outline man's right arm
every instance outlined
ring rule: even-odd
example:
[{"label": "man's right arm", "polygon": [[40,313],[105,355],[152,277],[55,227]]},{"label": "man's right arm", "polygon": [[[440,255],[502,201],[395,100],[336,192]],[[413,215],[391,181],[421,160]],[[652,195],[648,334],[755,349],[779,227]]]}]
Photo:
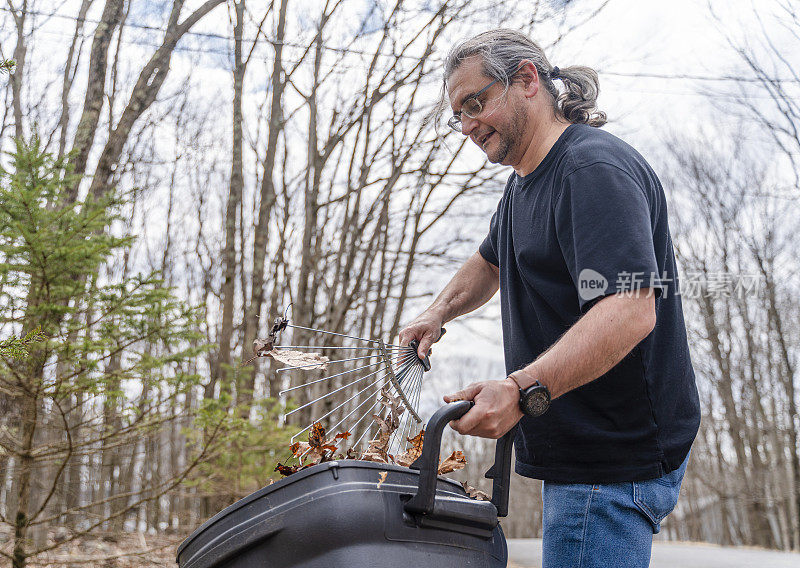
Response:
[{"label": "man's right arm", "polygon": [[439,339],[442,325],[461,315],[471,312],[484,304],[495,294],[499,287],[499,268],[485,260],[481,253],[477,252],[465,262],[429,308],[422,313],[399,333],[400,343],[404,345],[416,338],[420,343],[418,351],[421,357],[427,353],[431,345]]}]

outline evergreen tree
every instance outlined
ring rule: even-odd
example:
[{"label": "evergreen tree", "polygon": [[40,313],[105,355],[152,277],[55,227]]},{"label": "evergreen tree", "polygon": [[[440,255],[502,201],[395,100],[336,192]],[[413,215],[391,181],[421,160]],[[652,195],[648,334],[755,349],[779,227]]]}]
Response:
[{"label": "evergreen tree", "polygon": [[[235,410],[200,398],[199,376],[191,362],[203,349],[197,310],[180,301],[155,274],[114,274],[109,260],[134,240],[129,236],[114,236],[111,230],[125,201],[114,195],[69,203],[63,198],[76,181],[67,168],[67,162],[49,155],[35,136],[29,143],[18,142],[7,169],[0,167],[0,330],[23,337],[0,343],[0,388],[2,471],[12,468],[13,489],[2,521],[12,526],[14,547],[10,555],[14,568],[22,568],[30,558],[103,527],[120,529],[141,519],[143,505],[158,523],[164,505],[160,497],[170,494],[198,465],[212,462],[233,435],[241,436],[242,423]],[[178,431],[181,460],[170,470],[161,469],[165,443],[174,446]],[[48,538],[47,527],[56,524],[70,527],[70,532],[55,541]],[[100,463],[86,484],[87,464]],[[276,429],[272,420],[265,429]]]}]

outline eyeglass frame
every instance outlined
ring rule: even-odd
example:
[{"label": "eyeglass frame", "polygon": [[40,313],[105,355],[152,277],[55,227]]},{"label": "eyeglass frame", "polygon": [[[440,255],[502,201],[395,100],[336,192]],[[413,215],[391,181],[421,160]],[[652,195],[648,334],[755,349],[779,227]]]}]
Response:
[{"label": "eyeglass frame", "polygon": [[[483,104],[477,99],[481,95],[496,83],[500,81],[500,79],[494,79],[494,80],[478,91],[466,99],[462,104],[462,110],[455,113],[448,120],[446,125],[456,132],[461,132],[461,123],[462,125],[461,116],[462,112],[470,118],[475,118],[483,112]],[[479,105],[480,109],[477,113],[471,114],[463,110],[463,104],[469,100],[474,100]]]}]

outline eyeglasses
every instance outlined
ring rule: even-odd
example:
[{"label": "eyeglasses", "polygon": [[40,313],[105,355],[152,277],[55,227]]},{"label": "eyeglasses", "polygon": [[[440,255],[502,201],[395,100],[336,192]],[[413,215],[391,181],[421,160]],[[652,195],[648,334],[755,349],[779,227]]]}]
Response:
[{"label": "eyeglasses", "polygon": [[455,131],[460,133],[462,130],[462,124],[461,115],[463,114],[470,118],[476,118],[483,110],[483,105],[477,98],[492,86],[500,80],[496,79],[465,100],[462,104],[461,111],[457,112],[448,120],[447,125]]}]

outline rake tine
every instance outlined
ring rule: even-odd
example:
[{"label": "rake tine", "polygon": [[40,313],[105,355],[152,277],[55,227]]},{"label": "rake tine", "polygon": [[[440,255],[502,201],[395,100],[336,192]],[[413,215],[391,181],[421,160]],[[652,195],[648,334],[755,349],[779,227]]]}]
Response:
[{"label": "rake tine", "polygon": [[[349,402],[354,398],[387,377],[388,374],[383,376],[337,406],[333,408],[327,413],[316,420],[307,426],[302,430],[297,433],[289,440],[293,442],[296,437],[313,426],[313,424],[320,421],[325,418],[331,414],[336,410]],[[385,382],[381,388],[386,384]]]},{"label": "rake tine", "polygon": [[383,361],[380,361],[366,365],[346,371],[332,375],[323,377],[312,381],[307,382],[279,391],[279,395],[282,395],[288,392],[314,384],[357,371],[365,369],[383,363]]},{"label": "rake tine", "polygon": [[315,399],[289,412],[284,414],[284,416],[288,416],[319,401],[324,399],[333,394],[340,391],[345,388],[357,383],[378,373],[382,370],[382,368],[363,376],[350,383],[346,384]]}]

